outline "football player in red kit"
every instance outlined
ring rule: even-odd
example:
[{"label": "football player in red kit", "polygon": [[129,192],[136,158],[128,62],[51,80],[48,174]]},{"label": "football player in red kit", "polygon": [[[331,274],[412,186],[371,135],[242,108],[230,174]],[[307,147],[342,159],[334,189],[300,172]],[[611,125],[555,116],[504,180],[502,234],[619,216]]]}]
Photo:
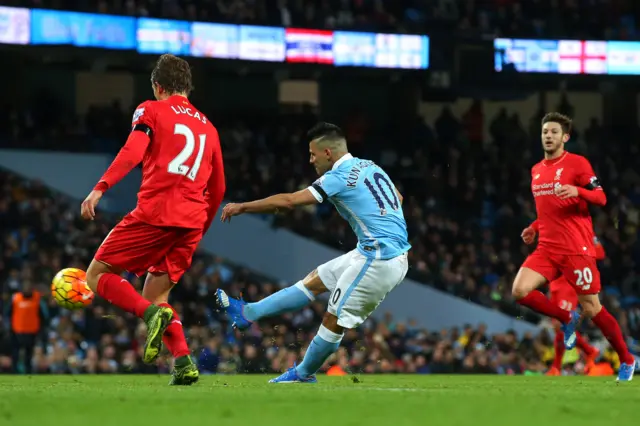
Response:
[{"label": "football player in red kit", "polygon": [[[564,310],[571,311],[578,305],[578,296],[576,292],[563,275],[549,284],[550,296],[551,301]],[[562,360],[565,352],[564,335],[558,323],[556,326],[554,345],[554,360],[552,366],[546,374],[550,376],[561,376]],[[600,351],[587,342],[577,330],[576,333],[576,346],[580,351],[584,357],[585,363],[584,373],[586,374],[595,363]],[[596,254],[596,260],[600,260],[604,259],[605,255],[604,249],[595,235],[593,241]],[[531,226],[536,227],[536,221]]]},{"label": "football player in red kit", "polygon": [[[161,55],[151,75],[152,87],[156,101],[147,101],[139,105],[133,116],[132,130],[126,143],[103,176],[82,204],[81,213],[85,219],[94,220],[96,207],[103,194],[142,161],[142,179],[136,208],[122,219],[103,241],[87,271],[87,281],[92,290],[111,303],[143,319],[147,325],[148,333],[144,348],[143,362],[152,363],[158,358],[163,340],[176,361],[170,385],[188,385],[198,381],[199,373],[191,358],[179,317],[168,303],[169,292],[190,266],[193,254],[203,235],[209,227],[223,199],[225,184],[222,155],[217,131],[205,115],[196,109],[188,100],[192,87],[191,70],[187,62],[172,55]],[[139,276],[148,272],[141,296],[120,274],[126,270]]]},{"label": "football player in red kit", "polygon": [[[541,136],[545,159],[532,167],[532,191],[536,205],[538,242],[537,248],[525,261],[514,280],[512,293],[519,304],[560,321],[566,348],[571,350],[576,344],[575,330],[581,317],[576,310],[567,311],[550,301],[538,288],[563,276],[577,293],[583,316],[592,320],[617,352],[621,362],[618,378],[619,382],[632,380],[636,364],[635,359],[628,349],[617,321],[601,304],[598,295],[601,289],[600,276],[596,263],[596,255],[592,240],[593,228],[588,204],[606,205],[606,196],[588,160],[584,157],[565,151],[564,145],[570,138],[572,123],[571,119],[559,113],[550,113],[543,116]],[[521,233],[525,242],[535,239],[536,230],[530,226]]]}]

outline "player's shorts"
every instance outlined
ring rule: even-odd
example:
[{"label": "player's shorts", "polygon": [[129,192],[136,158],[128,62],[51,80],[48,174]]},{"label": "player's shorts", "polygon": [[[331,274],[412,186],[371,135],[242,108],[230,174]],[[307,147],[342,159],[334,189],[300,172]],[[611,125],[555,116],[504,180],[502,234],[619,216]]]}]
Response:
[{"label": "player's shorts", "polygon": [[177,283],[186,270],[190,267],[193,255],[202,237],[203,230],[172,227],[157,227],[141,221],[128,214],[112,230],[107,236],[95,255],[95,259],[110,266],[130,272],[141,277],[145,272],[156,273],[167,273],[172,283]]},{"label": "player's shorts", "polygon": [[537,248],[525,261],[522,266],[533,270],[541,274],[550,282],[551,282],[563,276],[578,294],[598,294],[601,289],[600,274],[597,266],[596,258],[582,255],[567,255],[550,253],[544,249]]},{"label": "player's shorts", "polygon": [[331,293],[328,306],[328,312],[338,317],[338,325],[348,329],[356,328],[364,322],[384,299],[389,292],[402,282],[408,272],[408,257],[406,253],[388,260],[383,260],[367,258],[356,249],[318,267],[318,274],[323,283]]},{"label": "player's shorts", "polygon": [[578,303],[578,297],[576,292],[566,279],[565,277],[561,277],[549,283],[550,291],[550,298],[552,302],[564,310],[571,311],[577,307]]}]

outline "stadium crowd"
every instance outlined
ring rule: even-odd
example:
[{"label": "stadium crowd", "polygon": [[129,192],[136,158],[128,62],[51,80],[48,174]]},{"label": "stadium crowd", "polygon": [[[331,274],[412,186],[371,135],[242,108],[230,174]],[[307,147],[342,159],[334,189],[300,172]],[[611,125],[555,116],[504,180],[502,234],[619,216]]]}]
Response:
[{"label": "stadium crowd", "polygon": [[[530,250],[520,240],[520,231],[536,217],[529,186],[529,168],[542,157],[539,136],[539,122],[542,112],[523,118],[505,111],[486,121],[480,103],[474,103],[462,117],[456,117],[445,107],[432,128],[420,117],[406,117],[383,125],[371,122],[364,113],[356,113],[342,122],[353,153],[379,162],[393,177],[406,197],[405,208],[412,243],[410,276],[440,289],[489,307],[500,309],[513,315],[520,314],[511,298],[510,286],[517,269]],[[608,129],[603,127],[594,119],[588,129],[575,130],[567,149],[586,155],[591,161],[607,192],[608,204],[603,208],[593,209],[595,230],[609,256],[600,266],[605,287],[618,304],[635,312],[640,285],[639,273],[640,243],[638,237],[640,222],[640,185],[638,147],[625,142],[639,135],[638,127]],[[220,131],[224,152],[228,185],[226,198],[237,201],[253,199],[305,187],[316,178],[308,163],[304,132],[318,119],[310,109],[300,113],[245,117],[216,115],[214,120]],[[51,140],[56,140],[56,150],[116,152],[126,137],[130,115],[117,103],[107,107],[94,107],[82,118],[63,114],[64,109],[55,107],[55,100],[44,95],[33,102],[30,110],[0,109],[0,139],[2,147],[51,149]],[[319,205],[274,218],[273,226],[283,226],[343,250],[349,249],[356,242],[348,226],[328,205]],[[566,98],[556,109],[571,114],[574,108]],[[638,321],[634,312],[628,333],[637,336]]]},{"label": "stadium crowd", "polygon": [[[56,271],[66,266],[85,269],[93,253],[116,218],[101,216],[94,223],[80,220],[77,202],[51,192],[40,183],[27,181],[6,172],[0,172],[0,279],[2,283],[1,306],[5,312],[11,304],[11,295],[31,286],[43,294],[46,307],[31,365],[15,352],[11,334],[11,318],[3,315],[0,330],[0,372],[27,371],[37,373],[167,373],[169,366],[166,357],[150,368],[140,362],[140,349],[145,333],[144,325],[132,316],[125,315],[99,300],[85,310],[69,311],[59,308],[49,296],[49,284]],[[248,301],[258,300],[275,291],[277,286],[270,281],[200,252],[192,267],[172,294],[174,305],[181,314],[190,345],[202,371],[206,373],[253,373],[281,371],[298,359],[315,332],[324,310],[323,302],[316,302],[301,312],[270,320],[253,327],[242,335],[232,330],[220,317],[214,307],[214,290],[220,286],[237,295],[241,290]],[[519,340],[514,333],[489,336],[483,327],[430,331],[418,328],[415,324],[396,323],[389,314],[383,321],[368,321],[360,330],[348,332],[340,351],[330,362],[334,372],[399,372],[428,374],[447,373],[483,373],[498,374],[541,373],[552,356],[552,342],[545,331],[538,336],[525,335]],[[140,289],[141,281],[135,278],[132,282]],[[22,362],[12,363],[12,358]]]},{"label": "stadium crowd", "polygon": [[448,31],[457,29],[460,34],[469,35],[489,34],[516,37],[599,39],[638,39],[637,24],[640,17],[640,9],[633,0],[620,0],[612,3],[598,0],[569,1],[535,0],[524,3],[512,0],[479,1],[475,0],[440,0],[436,1],[398,0],[391,1],[377,0],[185,0],[158,1],[154,0],[101,0],[93,2],[78,2],[74,0],[7,0],[3,4],[17,6],[81,11],[88,12],[188,20],[328,29],[339,28],[365,31],[414,32],[424,32],[432,34],[442,29]]},{"label": "stadium crowd", "polygon": [[[423,282],[483,305],[518,315],[522,314],[511,299],[510,286],[517,268],[528,252],[519,239],[521,229],[533,219],[534,212],[529,191],[529,166],[540,157],[537,115],[525,126],[517,116],[504,112],[493,119],[488,130],[492,138],[482,141],[481,104],[474,104],[463,117],[455,117],[446,107],[431,129],[422,119],[412,118],[369,133],[366,117],[343,123],[354,152],[378,160],[399,184],[406,196],[405,209],[412,239],[411,276]],[[232,294],[243,292],[247,300],[257,300],[276,290],[275,283],[199,252],[191,271],[183,278],[174,295],[188,332],[189,342],[204,372],[277,372],[290,365],[300,355],[319,323],[324,306],[316,304],[296,315],[271,320],[241,336],[230,331],[214,310],[213,291],[220,286]],[[429,331],[407,324],[395,324],[391,318],[383,322],[371,321],[345,338],[342,350],[333,362],[343,370],[374,372],[541,372],[552,355],[552,342],[545,332],[537,336],[488,336],[480,329]],[[51,193],[41,185],[3,172],[0,176],[0,277],[5,308],[10,294],[31,283],[45,290],[54,272],[65,266],[86,267],[93,253],[117,218],[105,217],[89,224],[78,219],[78,202]],[[595,212],[594,224],[609,256],[601,265],[606,305],[620,320],[624,333],[631,338],[632,349],[640,335],[640,316],[638,264],[640,246],[638,239],[640,192],[637,147],[624,143],[624,138],[594,121],[582,134],[575,134],[569,149],[589,155],[606,189],[610,203]],[[281,115],[256,121],[219,120],[226,165],[229,199],[244,200],[304,187],[315,179],[307,164],[304,130],[317,119],[311,114]],[[135,321],[98,303],[90,309],[70,314],[57,308],[47,297],[49,313],[42,331],[43,345],[36,347],[33,369],[40,372],[115,371],[147,372],[167,370],[165,361],[150,369],[139,362],[140,330]],[[0,114],[11,118],[0,129],[3,145],[30,140],[32,148],[51,137],[64,142],[58,149],[83,150],[116,150],[129,116],[115,105],[94,111],[81,121],[63,120],[29,127],[39,111]],[[274,226],[283,226],[346,250],[354,243],[347,224],[325,205],[275,217]],[[11,347],[8,319],[4,318],[3,336],[0,340],[0,369],[10,371]],[[558,109],[570,113],[573,108],[567,101]],[[624,129],[626,135],[638,134],[636,129]],[[86,140],[97,140],[96,146],[86,146]],[[99,113],[110,120],[95,120]],[[383,141],[394,140],[393,149]]]}]

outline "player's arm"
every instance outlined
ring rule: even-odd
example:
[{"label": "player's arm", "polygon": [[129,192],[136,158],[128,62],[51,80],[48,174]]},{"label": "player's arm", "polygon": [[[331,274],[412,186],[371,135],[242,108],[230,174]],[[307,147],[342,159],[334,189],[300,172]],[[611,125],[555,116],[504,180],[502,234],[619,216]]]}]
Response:
[{"label": "player's arm", "polygon": [[577,188],[578,196],[588,202],[592,204],[603,206],[606,205],[607,200],[606,195],[591,165],[587,159],[581,156],[579,164],[580,164],[579,173],[577,177],[578,186]]},{"label": "player's arm", "polygon": [[567,185],[563,185],[557,193],[561,199],[565,199],[573,197],[579,197],[591,204],[602,206],[606,205],[607,199],[604,191],[591,165],[587,159],[583,157],[579,157],[577,165],[578,171],[576,178],[577,186]]},{"label": "player's arm", "polygon": [[204,229],[205,234],[210,226],[223,200],[226,189],[226,183],[224,171],[223,156],[218,142],[218,148],[213,152],[212,165],[212,172],[207,185],[207,190],[208,196],[207,201],[209,205],[207,220]]},{"label": "player's arm", "polygon": [[130,134],[125,144],[104,174],[94,188],[94,190],[105,192],[116,184],[141,162],[143,158],[150,141],[151,130],[146,126],[136,125]]},{"label": "player's arm", "polygon": [[221,219],[223,221],[229,221],[231,217],[245,213],[274,213],[280,210],[289,210],[295,207],[320,203],[337,194],[344,188],[344,181],[340,178],[328,171],[324,176],[315,181],[312,185],[305,189],[292,193],[284,193],[275,195],[259,200],[246,203],[232,203],[228,204],[224,207]]},{"label": "player's arm", "polygon": [[521,234],[521,238],[522,238],[524,243],[527,244],[532,244],[535,240],[535,238],[539,231],[539,223],[537,219],[536,219],[526,228],[525,228]]},{"label": "player's arm", "polygon": [[316,204],[320,202],[308,187],[294,193],[284,193],[278,194],[259,200],[239,204],[233,203],[227,204],[223,211],[223,222],[233,216],[245,213],[275,213],[281,210],[289,210],[299,206]]},{"label": "player's arm", "polygon": [[607,201],[606,195],[600,184],[595,176],[593,176],[594,181],[589,183],[583,187],[577,187],[578,196],[588,202],[597,205],[602,206],[606,205]]},{"label": "player's arm", "polygon": [[102,196],[107,190],[115,185],[135,167],[141,162],[148,147],[153,131],[155,120],[149,104],[141,104],[134,113],[132,126],[132,130],[125,144],[102,177],[95,186],[93,190],[83,202],[81,208],[81,214],[83,218],[93,220],[95,217],[95,208]]}]

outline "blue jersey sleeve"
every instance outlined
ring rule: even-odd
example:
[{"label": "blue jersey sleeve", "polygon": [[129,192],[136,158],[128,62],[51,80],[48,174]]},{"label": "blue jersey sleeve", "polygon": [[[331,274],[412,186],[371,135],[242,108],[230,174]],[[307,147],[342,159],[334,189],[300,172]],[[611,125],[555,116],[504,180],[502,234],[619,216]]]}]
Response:
[{"label": "blue jersey sleeve", "polygon": [[310,190],[319,202],[323,202],[329,198],[337,195],[345,189],[346,185],[345,181],[338,175],[329,171],[319,178],[311,185]]}]

